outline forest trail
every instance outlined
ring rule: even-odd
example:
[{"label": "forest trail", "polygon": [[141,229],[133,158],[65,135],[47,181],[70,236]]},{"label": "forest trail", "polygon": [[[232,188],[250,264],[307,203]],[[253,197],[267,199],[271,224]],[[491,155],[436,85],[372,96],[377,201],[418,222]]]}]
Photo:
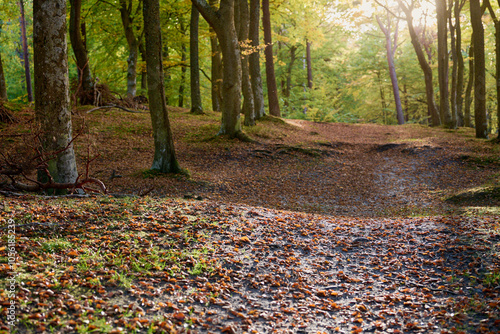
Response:
[{"label": "forest trail", "polygon": [[[0,236],[5,239],[9,219],[16,221],[16,250],[20,256],[15,270],[22,287],[15,293],[19,332],[42,333],[108,332],[113,333],[215,333],[483,333],[500,331],[500,236],[498,182],[499,162],[497,144],[474,139],[470,129],[451,132],[414,125],[394,126],[313,123],[265,118],[257,127],[244,129],[257,142],[248,143],[216,137],[219,114],[196,116],[175,107],[171,111],[178,159],[192,176],[157,175],[148,170],[152,151],[152,138],[148,116],[117,113],[96,113],[86,119],[87,131],[75,145],[81,169],[90,143],[91,154],[102,154],[91,166],[91,174],[105,181],[112,194],[136,194],[152,188],[150,196],[99,196],[84,198],[46,198],[38,196],[0,197]],[[24,138],[1,136],[0,144],[13,152],[27,142]],[[6,261],[8,249],[0,246],[0,278],[8,277],[13,270]],[[21,133],[27,123],[19,123],[3,130],[7,133]],[[10,305],[10,299],[1,286],[0,305]],[[0,318],[0,333],[8,333],[8,326]],[[77,127],[83,122],[75,113]],[[470,188],[483,190],[463,192]]]}]

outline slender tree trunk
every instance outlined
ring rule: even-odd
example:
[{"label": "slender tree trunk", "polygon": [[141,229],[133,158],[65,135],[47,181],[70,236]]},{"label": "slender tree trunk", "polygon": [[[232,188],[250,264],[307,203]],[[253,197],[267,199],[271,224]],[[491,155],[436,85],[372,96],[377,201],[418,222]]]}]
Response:
[{"label": "slender tree trunk", "polygon": [[283,93],[285,100],[285,105],[288,109],[289,104],[289,100],[291,91],[291,81],[293,65],[294,65],[296,59],[296,55],[297,45],[296,47],[295,45],[290,47],[290,58],[289,62],[287,66],[287,70],[286,74],[285,83],[283,91]]},{"label": "slender tree trunk", "polygon": [[249,37],[253,50],[249,57],[249,63],[252,89],[254,96],[254,102],[255,118],[258,119],[262,118],[265,114],[265,108],[264,99],[260,66],[259,43],[260,10],[260,0],[250,0],[250,16]]},{"label": "slender tree trunk", "polygon": [[[223,72],[222,65],[221,52],[218,40],[215,32],[212,26],[210,26],[210,32],[211,56],[211,85],[212,107],[213,111],[221,111],[222,103],[222,82]],[[218,2],[218,0],[209,0],[209,4],[212,9],[215,10]]]},{"label": "slender tree trunk", "polygon": [[130,98],[135,96],[136,94],[137,85],[136,81],[137,77],[137,72],[138,50],[139,44],[138,40],[135,35],[134,30],[134,18],[132,12],[132,0],[130,0],[127,4],[125,0],[120,0],[120,11],[122,23],[124,29],[125,35],[127,41],[129,52],[129,56],[127,59],[128,66],[127,71],[127,96]]},{"label": "slender tree trunk", "polygon": [[391,36],[391,25],[389,13],[387,13],[387,25],[385,26],[377,15],[377,21],[379,26],[383,32],[385,36],[386,44],[386,51],[389,70],[393,92],[396,108],[396,114],[399,126],[405,123],[402,107],[396,70],[395,66],[394,57],[397,45],[398,28],[398,24],[396,24],[395,32],[394,37],[394,42],[392,41]]},{"label": "slender tree trunk", "polygon": [[456,37],[456,24],[454,25],[452,21],[453,16],[454,0],[450,0],[450,8],[448,16],[448,21],[450,36],[450,51],[452,62],[451,80],[450,101],[450,105],[451,119],[452,127],[456,129],[459,125],[457,104],[458,92],[458,53]]},{"label": "slender tree trunk", "polygon": [[471,24],[473,29],[472,36],[474,43],[474,107],[476,135],[477,138],[488,138],[488,122],[486,112],[486,85],[485,60],[484,29],[482,23],[482,12],[479,0],[470,0],[470,6]]},{"label": "slender tree trunk", "polygon": [[438,73],[440,97],[440,107],[439,107],[441,122],[443,124],[448,128],[454,128],[455,126],[452,122],[452,118],[450,113],[449,100],[449,90],[448,85],[449,81],[448,76],[449,69],[448,52],[448,45],[447,38],[448,34],[447,23],[447,0],[436,0],[437,21],[438,31]]},{"label": "slender tree trunk", "polygon": [[[495,39],[496,47],[495,45],[496,63],[496,73],[495,75],[497,99],[497,131],[498,133],[497,138],[497,142],[500,142],[500,20],[496,15],[488,0],[489,9],[494,21],[495,29]],[[500,5],[500,0],[498,0],[498,4]]]},{"label": "slender tree trunk", "polygon": [[190,35],[190,72],[191,78],[190,82],[191,94],[191,113],[196,114],[203,114],[202,102],[201,98],[200,85],[199,61],[198,40],[199,13],[196,7],[192,4],[191,12]]},{"label": "slender tree trunk", "polygon": [[249,126],[255,126],[255,112],[254,95],[252,89],[249,66],[249,61],[248,56],[252,51],[249,46],[244,46],[249,39],[249,27],[250,21],[248,0],[237,0],[239,4],[239,25],[238,38],[240,43],[242,78],[242,91],[244,99],[243,104],[242,111],[245,116],[244,125]]},{"label": "slender tree trunk", "polygon": [[81,87],[80,104],[93,104],[93,85],[87,51],[85,47],[81,32],[82,23],[81,18],[81,10],[82,0],[70,0],[70,6],[71,4],[70,12],[69,33],[73,52],[75,56],[79,74],[79,78],[81,81]]},{"label": "slender tree trunk", "polygon": [[428,110],[428,114],[431,119],[432,126],[437,126],[441,124],[438,110],[436,106],[434,97],[433,78],[432,69],[427,61],[417,34],[414,28],[413,23],[413,19],[411,11],[403,2],[402,0],[397,0],[399,5],[405,13],[412,44],[416,53],[420,66],[424,74],[425,86]]},{"label": "slender tree trunk", "polygon": [[[186,73],[186,67],[184,66],[186,62],[186,48],[185,44],[181,41],[181,61],[183,65],[182,64],[181,71],[181,81],[179,85],[178,96],[178,106],[182,108],[184,107],[184,92]],[[182,22],[181,24],[181,30],[182,28]]]},{"label": "slender tree trunk", "polygon": [[275,75],[273,54],[272,43],[272,37],[271,22],[269,4],[269,0],[262,0],[263,22],[264,38],[265,46],[266,72],[266,76],[268,95],[269,111],[271,115],[279,117],[281,116],[279,102],[277,92],[277,88]]},{"label": "slender tree trunk", "polygon": [[[143,63],[141,67],[141,90],[143,91],[147,91],[147,79],[146,60],[146,56],[145,43],[141,41],[140,45],[139,46],[139,51],[141,55],[141,59]],[[168,99],[167,101],[167,106],[168,104]]]},{"label": "slender tree trunk", "polygon": [[[64,183],[71,183],[76,181],[78,175],[74,151],[72,143],[72,127],[69,94],[69,87],[66,32],[66,0],[38,0],[33,2],[34,69],[35,85],[35,117],[41,128],[42,150],[48,153],[59,152],[56,158],[48,161],[48,171],[55,182]],[[41,182],[48,182],[48,175],[40,172],[39,177]]]},{"label": "slender tree trunk", "polygon": [[169,121],[165,95],[162,58],[162,47],[160,23],[160,13],[159,0],[143,0],[143,12],[146,46],[146,57],[149,104],[153,130],[155,152],[151,169],[166,173],[178,173],[182,171],[176,158],[173,140]]},{"label": "slender tree trunk", "polygon": [[307,85],[309,89],[312,89],[313,85],[312,67],[311,52],[311,41],[310,43],[307,39],[306,41],[306,54],[307,74]]},{"label": "slender tree trunk", "polygon": [[473,56],[474,52],[473,40],[471,43],[469,50],[469,75],[468,82],[465,93],[464,112],[464,127],[472,127],[471,116],[472,92],[474,84],[474,60]]},{"label": "slender tree trunk", "polygon": [[26,26],[24,6],[24,0],[19,0],[20,12],[20,16],[21,36],[23,51],[23,63],[25,71],[26,86],[28,99],[29,102],[33,102],[33,98],[30,69],[29,60],[28,45],[26,33]]},{"label": "slender tree trunk", "polygon": [[463,102],[464,82],[464,60],[462,54],[462,35],[460,17],[461,8],[462,8],[466,0],[455,0],[454,14],[455,20],[456,42],[455,41],[456,49],[457,71],[456,108],[457,116],[457,126],[464,126]]},{"label": "slender tree trunk", "polygon": [[1,52],[0,55],[0,99],[2,99],[5,101],[7,101],[8,97],[7,96],[7,91],[6,82],[4,74],[2,58],[1,57]]},{"label": "slender tree trunk", "polygon": [[379,89],[381,101],[381,106],[383,114],[384,122],[385,125],[387,125],[387,119],[386,112],[388,108],[387,103],[385,98],[385,94],[383,84],[383,82],[381,78],[381,74],[380,71],[377,71],[377,76],[379,84]]}]

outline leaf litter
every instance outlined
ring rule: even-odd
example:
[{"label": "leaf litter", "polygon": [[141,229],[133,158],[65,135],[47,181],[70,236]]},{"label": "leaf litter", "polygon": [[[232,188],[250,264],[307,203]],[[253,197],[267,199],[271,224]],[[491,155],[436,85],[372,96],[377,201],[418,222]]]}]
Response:
[{"label": "leaf litter", "polygon": [[[114,196],[54,199],[34,196],[3,197],[0,203],[0,276],[4,282],[16,273],[16,326],[13,331],[32,333],[57,332],[131,333],[135,332],[198,333],[500,333],[499,198],[489,188],[448,197],[491,181],[494,190],[498,181],[498,150],[494,144],[473,140],[470,130],[459,134],[413,126],[396,127],[265,120],[248,132],[259,140],[251,144],[211,138],[216,129],[214,114],[194,117],[184,110],[173,109],[176,145],[181,163],[191,171],[191,179],[150,175],[145,172],[153,147],[146,115],[90,114],[89,140],[103,156],[93,166],[96,176],[106,181]],[[6,283],[0,286],[0,332],[9,332],[5,316],[11,300]],[[6,228],[9,219],[15,219],[16,265],[9,266]],[[150,198],[126,195],[153,187]],[[17,145],[17,141],[1,139],[5,148]],[[86,152],[86,148],[77,143],[76,152]]]}]

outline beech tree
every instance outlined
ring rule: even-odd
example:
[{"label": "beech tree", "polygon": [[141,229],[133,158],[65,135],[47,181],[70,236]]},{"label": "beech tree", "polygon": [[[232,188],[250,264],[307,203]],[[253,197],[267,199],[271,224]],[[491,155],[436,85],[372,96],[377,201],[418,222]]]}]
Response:
[{"label": "beech tree", "polygon": [[249,35],[250,17],[248,0],[237,0],[237,5],[239,17],[238,21],[238,38],[240,45],[241,58],[242,76],[242,89],[244,98],[242,111],[245,116],[244,123],[247,126],[251,126],[255,125],[255,111],[254,96],[251,82],[249,64],[249,55],[252,51],[250,45],[248,45]]},{"label": "beech tree", "polygon": [[262,118],[265,114],[265,109],[263,91],[260,64],[259,38],[260,16],[260,0],[250,0],[250,7],[249,38],[251,42],[252,51],[249,57],[249,64],[252,87],[252,91],[254,95],[254,102],[255,118],[258,119]]},{"label": "beech tree", "polygon": [[[222,101],[222,81],[223,79],[222,62],[220,46],[215,32],[210,25],[210,34],[211,56],[211,87],[212,109],[215,111],[221,111]],[[209,0],[209,4],[216,12],[218,2],[217,0]]]},{"label": "beech tree", "polygon": [[424,74],[425,88],[427,101],[428,113],[431,119],[431,123],[433,126],[437,126],[441,124],[439,113],[435,101],[434,97],[433,76],[432,69],[427,61],[418,36],[413,25],[413,17],[412,12],[415,5],[415,0],[411,1],[410,5],[408,5],[401,0],[397,0],[398,4],[405,14],[405,18],[407,22],[408,28],[413,46],[419,62],[419,64]]},{"label": "beech tree", "polygon": [[474,42],[474,108],[476,137],[479,138],[488,138],[488,122],[486,112],[486,80],[484,44],[484,28],[482,24],[482,16],[483,12],[481,8],[479,0],[470,0],[470,11],[472,30],[472,38]]},{"label": "beech tree", "polygon": [[24,4],[24,0],[19,0],[20,14],[21,39],[22,45],[22,58],[23,64],[25,71],[25,81],[28,100],[29,102],[33,102],[33,97],[32,88],[30,67],[29,63],[28,44],[26,30],[26,26]]},{"label": "beech tree", "polygon": [[140,17],[140,4],[134,9],[132,0],[120,0],[120,6],[119,8],[123,27],[128,47],[129,53],[127,60],[128,67],[127,70],[127,97],[133,97],[136,95],[137,85],[137,65],[140,41],[142,40],[142,32],[140,30],[136,37],[135,29],[137,32],[139,24],[135,20]]},{"label": "beech tree", "polygon": [[145,33],[146,49],[147,78],[150,113],[152,122],[154,142],[154,157],[151,169],[159,171],[163,173],[178,173],[182,172],[176,157],[172,135],[169,120],[165,94],[162,55],[162,44],[161,37],[159,0],[144,0],[143,7],[144,29]]},{"label": "beech tree", "polygon": [[386,11],[387,17],[386,23],[385,25],[377,15],[376,17],[377,21],[380,28],[384,34],[386,43],[385,45],[386,49],[387,59],[389,69],[389,73],[391,80],[396,108],[396,113],[399,125],[403,125],[405,121],[399,91],[398,79],[397,77],[394,59],[395,53],[397,47],[398,27],[398,20],[396,23],[394,35],[392,40],[391,33],[391,20],[389,11]]},{"label": "beech tree", "polygon": [[274,63],[272,40],[271,20],[270,17],[269,0],[262,0],[263,24],[264,35],[265,49],[264,53],[265,53],[266,78],[268,94],[269,114],[275,116],[280,117],[281,115],[277,92],[277,88],[275,76]]},{"label": "beech tree", "polygon": [[191,10],[190,35],[190,71],[191,105],[191,113],[198,114],[203,114],[202,101],[201,101],[199,65],[198,37],[199,15],[198,11],[193,4]]},{"label": "beech tree", "polygon": [[449,81],[448,77],[449,67],[448,40],[447,17],[448,19],[447,10],[447,0],[436,0],[437,23],[438,33],[438,72],[440,99],[440,103],[439,107],[441,122],[444,125],[449,128],[455,128],[457,124],[453,124],[450,112],[449,103]]},{"label": "beech tree", "polygon": [[221,46],[223,67],[222,115],[221,128],[218,134],[227,135],[232,138],[237,137],[242,137],[240,118],[240,114],[241,108],[240,104],[241,94],[241,67],[240,52],[238,44],[238,38],[235,26],[235,17],[234,10],[235,0],[221,0],[219,9],[215,10],[204,0],[193,0],[193,3],[205,19],[212,27],[216,33]]},{"label": "beech tree", "polygon": [[[58,152],[56,158],[48,161],[48,171],[55,182],[64,183],[71,183],[76,181],[77,175],[77,167],[72,142],[72,126],[69,96],[69,87],[66,32],[66,0],[38,0],[33,2],[34,73],[35,85],[35,118],[40,126],[43,151],[52,153]],[[39,173],[40,182],[46,182],[49,176],[44,173]]]},{"label": "beech tree", "polygon": [[[6,100],[8,99],[7,94],[7,89],[4,71],[3,68],[3,63],[1,53],[0,51],[0,99]],[[1,19],[0,21],[0,34],[2,31],[2,27],[3,23]]]},{"label": "beech tree", "polygon": [[81,82],[81,86],[82,92],[80,100],[81,104],[93,103],[91,96],[93,96],[92,92],[93,85],[89,61],[86,48],[83,41],[81,31],[81,12],[82,0],[70,0],[70,6],[71,4],[70,13],[69,32],[73,53],[74,53],[79,73],[79,79]]}]

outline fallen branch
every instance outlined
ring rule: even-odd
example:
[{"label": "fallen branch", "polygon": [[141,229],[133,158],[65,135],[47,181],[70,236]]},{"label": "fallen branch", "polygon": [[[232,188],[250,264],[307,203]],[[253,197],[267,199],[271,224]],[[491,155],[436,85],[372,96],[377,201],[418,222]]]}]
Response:
[{"label": "fallen branch", "polygon": [[121,106],[115,105],[106,105],[108,106],[103,106],[97,107],[87,111],[87,114],[100,109],[107,109],[116,108],[121,109],[127,112],[134,113],[147,113],[147,111],[135,111]]}]

